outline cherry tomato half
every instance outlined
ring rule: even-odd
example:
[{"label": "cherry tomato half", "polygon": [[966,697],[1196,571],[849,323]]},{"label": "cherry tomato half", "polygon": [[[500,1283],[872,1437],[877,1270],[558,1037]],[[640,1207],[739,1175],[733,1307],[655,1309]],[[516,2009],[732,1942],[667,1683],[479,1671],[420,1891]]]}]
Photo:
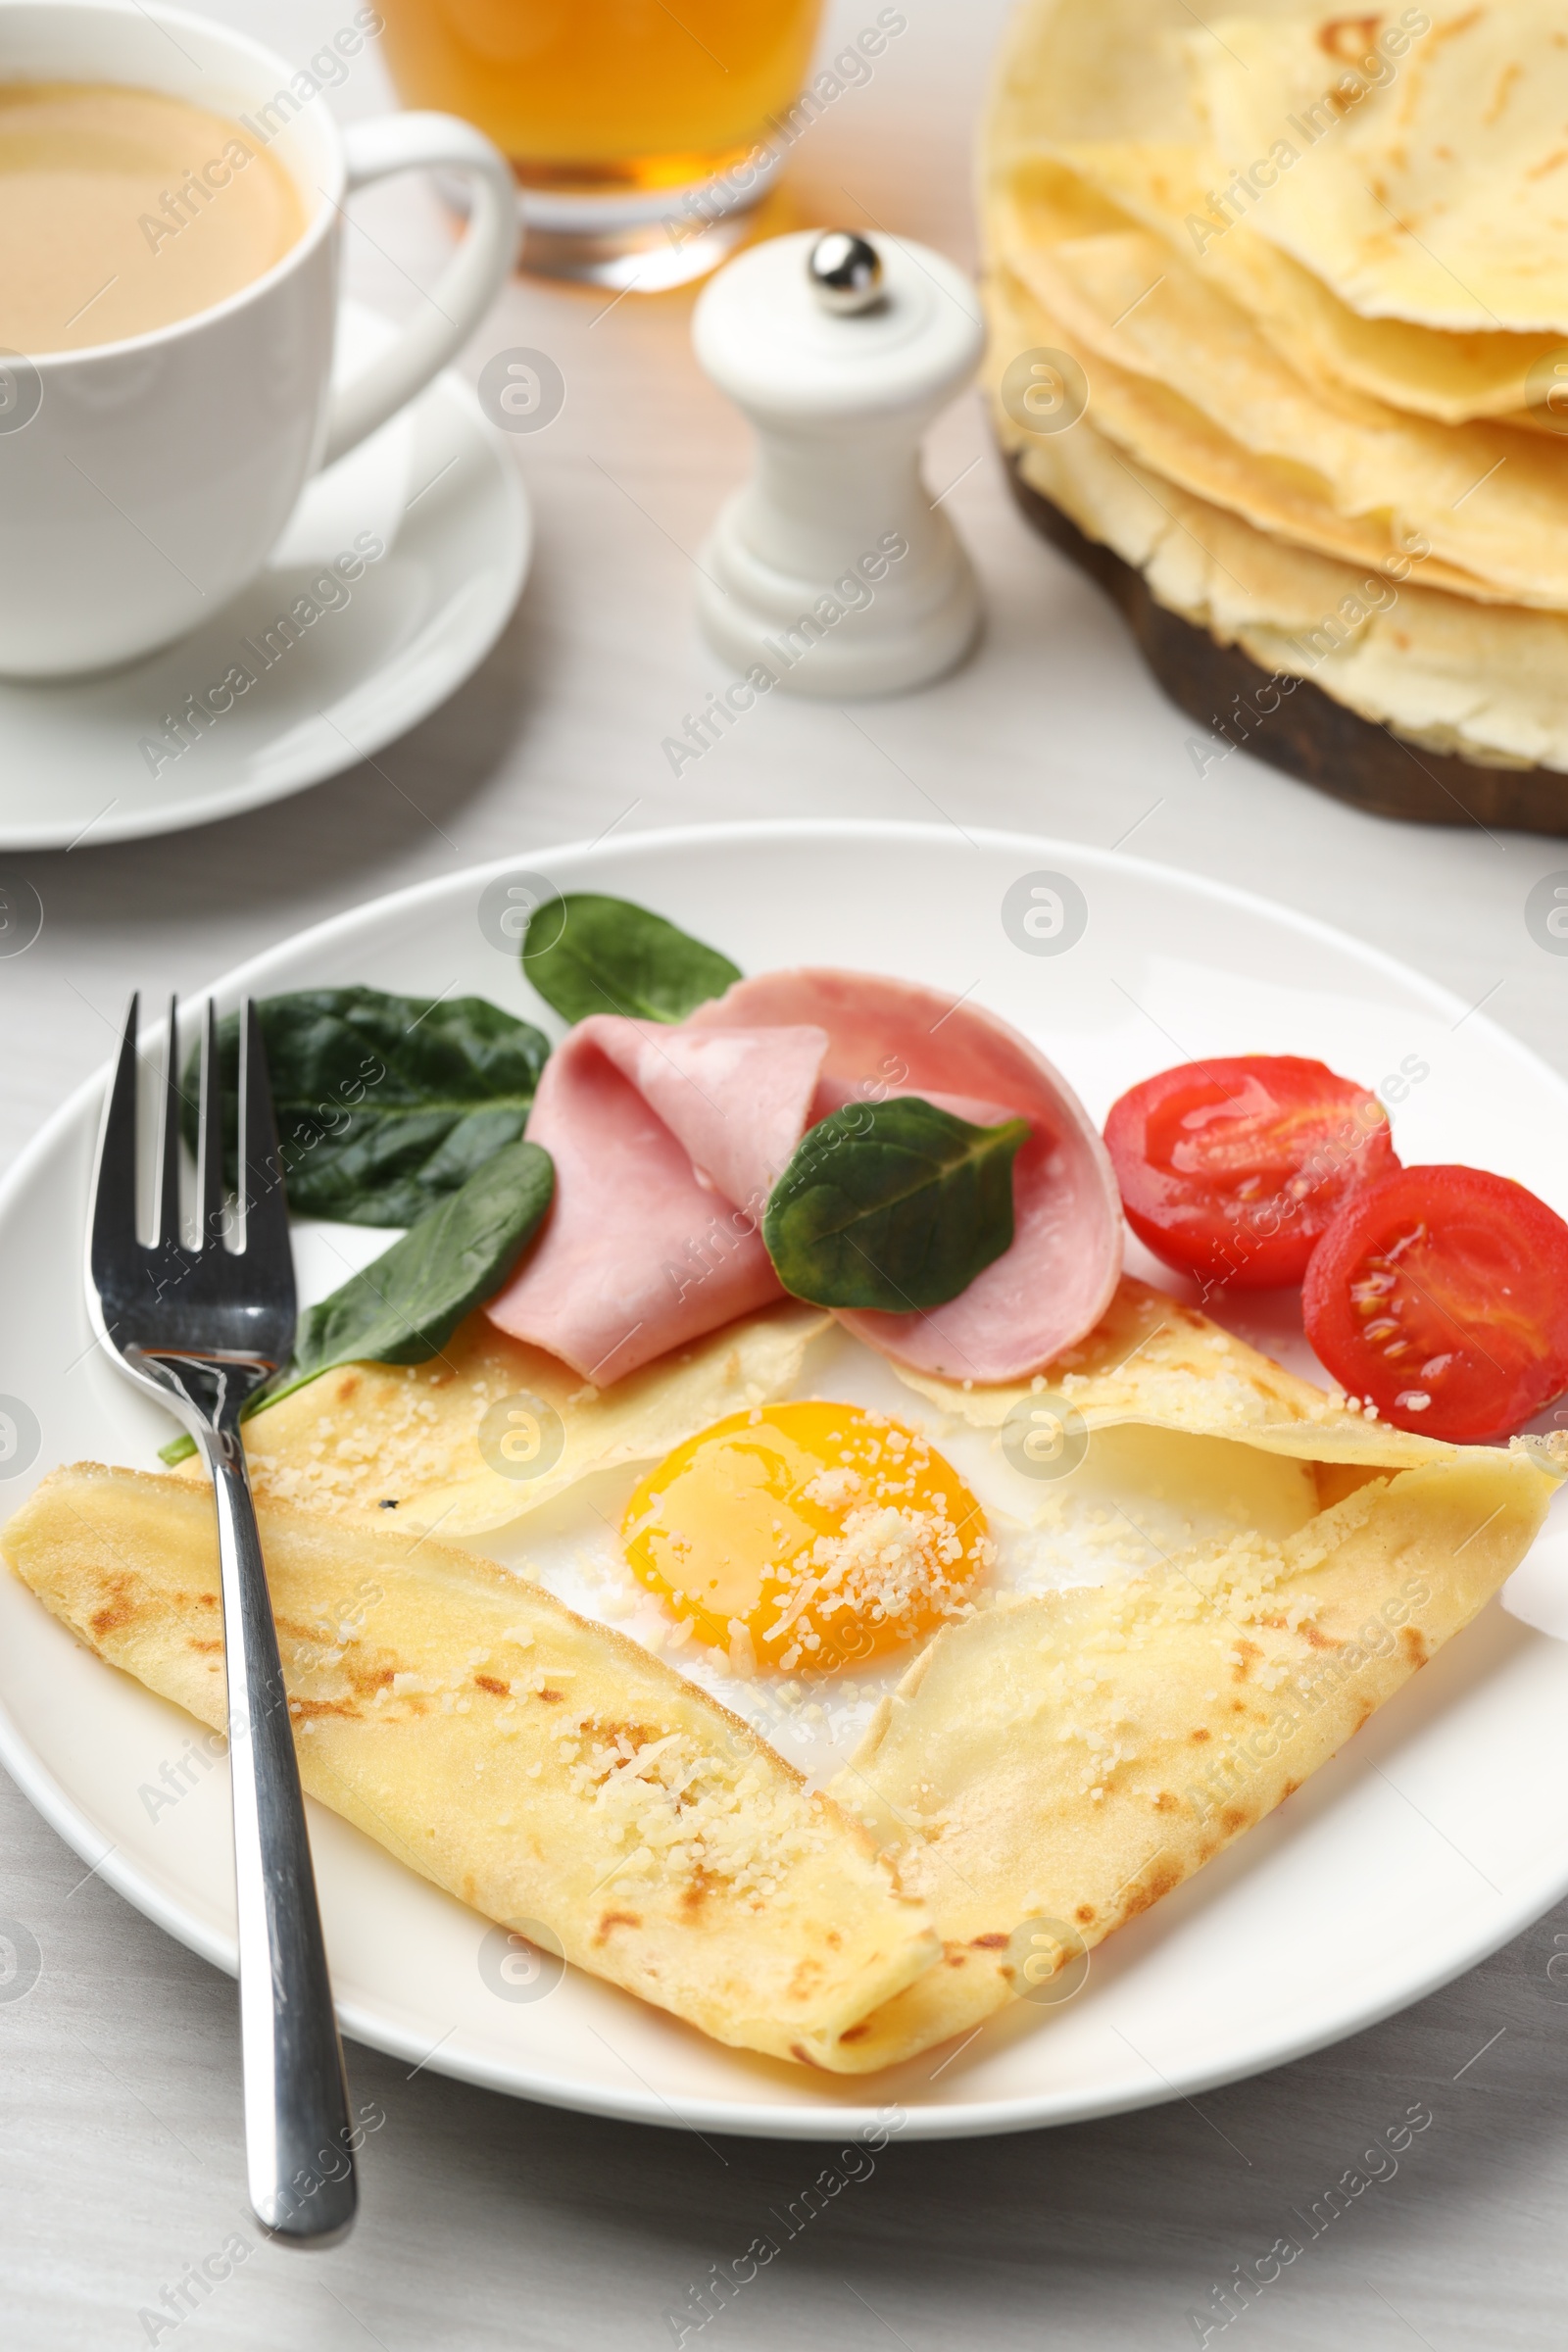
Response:
[{"label": "cherry tomato half", "polygon": [[1403,1428],[1457,1442],[1492,1439],[1516,1429],[1568,1386],[1568,1224],[1528,1190],[1508,1179],[1456,1164],[1401,1168],[1347,1203],[1312,1256],[1302,1295],[1306,1333],[1321,1361],[1348,1394],[1375,1402],[1382,1417]]},{"label": "cherry tomato half", "polygon": [[1386,1112],[1375,1095],[1314,1060],[1290,1056],[1249,1055],[1183,1064],[1136,1086],[1113,1105],[1103,1132],[1130,1226],[1167,1266],[1243,1289],[1300,1283],[1313,1249],[1348,1197],[1397,1167]]}]

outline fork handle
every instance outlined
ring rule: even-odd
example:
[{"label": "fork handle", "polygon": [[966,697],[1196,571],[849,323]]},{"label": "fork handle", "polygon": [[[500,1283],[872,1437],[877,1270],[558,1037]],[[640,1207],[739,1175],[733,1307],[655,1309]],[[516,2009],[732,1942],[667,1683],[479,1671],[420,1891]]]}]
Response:
[{"label": "fork handle", "polygon": [[238,1975],[249,2193],[256,2215],[275,2238],[300,2245],[329,2245],[348,2231],[356,2212],[357,2190],[346,2079],[334,2013],[289,1711],[248,1474],[237,1428],[208,1425],[197,1432],[215,1494],[224,1623],[238,1924]]}]

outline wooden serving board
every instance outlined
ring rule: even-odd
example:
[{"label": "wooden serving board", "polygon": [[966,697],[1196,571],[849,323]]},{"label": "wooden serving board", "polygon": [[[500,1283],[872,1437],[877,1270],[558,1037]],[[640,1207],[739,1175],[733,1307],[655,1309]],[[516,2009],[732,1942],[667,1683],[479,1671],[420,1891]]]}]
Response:
[{"label": "wooden serving board", "polygon": [[1265,715],[1256,705],[1271,676],[1239,648],[1219,645],[1206,630],[1156,602],[1141,572],[1102,544],[1089,540],[1055,505],[1022,479],[1015,459],[1006,460],[1013,495],[1029,522],[1091,576],[1118,607],[1153,675],[1171,700],[1205,731],[1336,797],[1381,815],[1439,824],[1463,824],[1568,835],[1568,774],[1538,766],[1517,768],[1483,765],[1406,742],[1387,727],[1365,719],[1304,678]]}]

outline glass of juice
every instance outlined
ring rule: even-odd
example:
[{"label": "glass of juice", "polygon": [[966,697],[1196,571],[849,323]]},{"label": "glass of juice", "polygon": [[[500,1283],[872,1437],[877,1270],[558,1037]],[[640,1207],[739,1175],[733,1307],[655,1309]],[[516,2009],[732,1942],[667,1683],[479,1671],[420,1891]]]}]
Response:
[{"label": "glass of juice", "polygon": [[649,292],[701,276],[737,244],[805,123],[797,121],[821,0],[380,0],[391,74],[404,103],[461,115],[481,127],[514,163],[525,231],[522,267],[544,273]]}]

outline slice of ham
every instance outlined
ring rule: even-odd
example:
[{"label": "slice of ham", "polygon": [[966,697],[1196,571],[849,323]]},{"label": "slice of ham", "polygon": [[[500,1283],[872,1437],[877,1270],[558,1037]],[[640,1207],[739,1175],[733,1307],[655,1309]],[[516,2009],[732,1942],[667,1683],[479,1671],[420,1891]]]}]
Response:
[{"label": "slice of ham", "polygon": [[559,1356],[598,1387],[608,1385],[653,1358],[784,1296],[757,1228],[762,1205],[809,1118],[827,1039],[821,1028],[798,1024],[702,1029],[596,1015],[579,1023],[547,1061],[527,1125],[528,1137],[552,1152],[558,1179],[547,1225],[520,1271],[485,1309],[499,1328]]},{"label": "slice of ham", "polygon": [[818,1083],[813,1100],[809,1124],[814,1125],[829,1114],[854,1102],[888,1100],[917,1094],[934,1106],[976,1125],[998,1124],[1015,1115],[1008,1105],[965,1095],[957,1095],[934,1088],[919,1089],[907,1084],[878,1083],[874,1095],[868,1095],[864,1086],[825,1075]]},{"label": "slice of ham", "polygon": [[593,1030],[603,1051],[683,1146],[699,1175],[735,1205],[751,1208],[759,1220],[767,1198],[799,1143],[814,1100],[827,1040],[826,1031],[806,1024],[747,1031],[601,1017],[581,1024],[568,1043]]},{"label": "slice of ham", "polygon": [[798,969],[743,981],[678,1027],[602,1015],[580,1022],[547,1063],[526,1131],[555,1157],[556,1200],[542,1236],[516,1277],[486,1308],[500,1328],[558,1355],[599,1387],[784,1295],[757,1228],[763,1203],[807,1127],[847,1102],[915,1093],[979,1125],[1022,1114],[1032,1130],[1014,1164],[1014,1244],[956,1298],[934,1310],[902,1314],[839,1310],[841,1322],[871,1346],[923,1371],[981,1382],[1015,1380],[1037,1370],[1101,1319],[1120,1274],[1121,1217],[1115,1182],[1100,1139],[1067,1084],[1019,1033],[993,1016],[908,983],[857,973]]},{"label": "slice of ham", "polygon": [[837,1309],[840,1321],[867,1344],[915,1368],[953,1379],[991,1383],[1028,1377],[1095,1326],[1109,1304],[1121,1268],[1122,1223],[1118,1190],[1101,1138],[1065,1079],[1014,1029],[995,1016],[925,988],[876,975],[827,969],[795,969],[745,979],[692,1016],[686,1030],[724,1029],[747,1035],[811,1028],[828,1036],[814,1114],[845,1101],[914,1092],[979,1120],[1017,1114],[1029,1119],[1032,1133],[1014,1161],[1014,1241],[956,1298],[935,1309],[905,1314]]}]

